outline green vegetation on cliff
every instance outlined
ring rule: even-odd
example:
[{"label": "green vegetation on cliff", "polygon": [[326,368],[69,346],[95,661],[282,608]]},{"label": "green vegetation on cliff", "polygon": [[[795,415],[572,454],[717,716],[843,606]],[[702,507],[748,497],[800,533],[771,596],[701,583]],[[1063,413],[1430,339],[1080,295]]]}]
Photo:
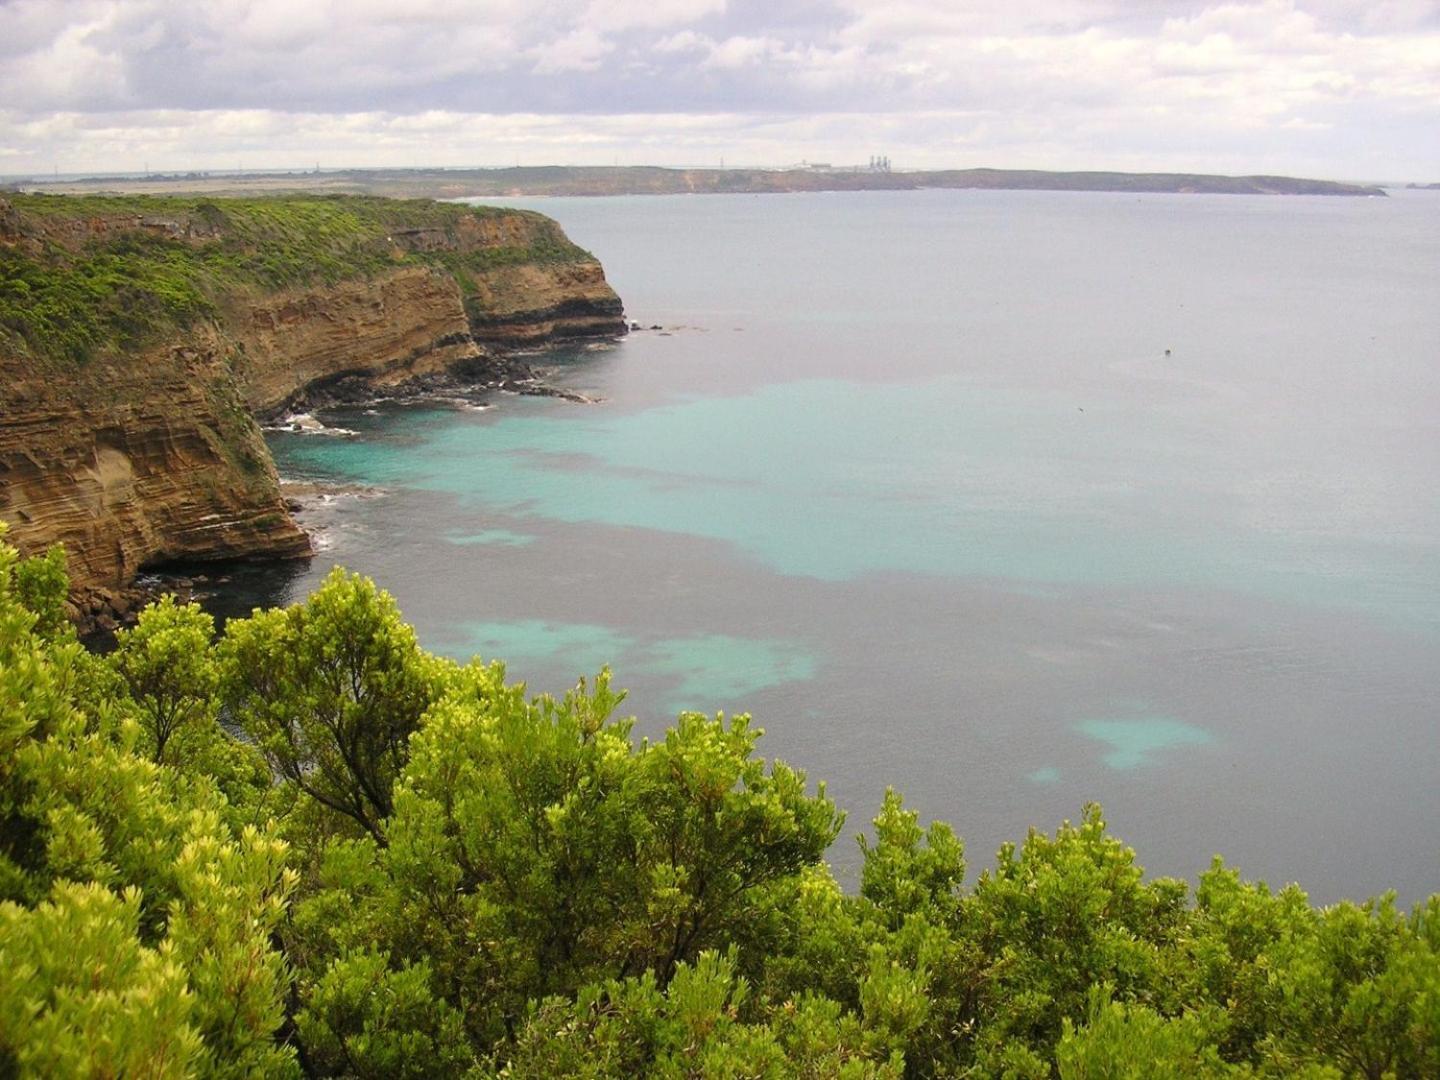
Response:
[{"label": "green vegetation on cliff", "polygon": [[155,604],[107,657],[85,653],[60,615],[66,588],[60,554],[23,561],[0,539],[0,1076],[670,1077],[1367,1078],[1440,1076],[1440,895],[1406,915],[1389,898],[1316,910],[1294,885],[1275,893],[1217,862],[1196,886],[1145,876],[1094,806],[1051,836],[1035,832],[967,886],[964,846],[948,825],[922,825],[891,793],[865,842],[860,894],[843,893],[822,860],[843,822],[838,808],[797,770],[755,756],[760,733],[745,719],[684,714],[660,741],[635,741],[606,672],[556,701],[507,682],[501,664],[459,664],[424,653],[387,594],[338,570],[306,603],[231,623],[217,642],[209,617],[193,606]]},{"label": "green vegetation on cliff", "polygon": [[420,263],[445,267],[468,288],[467,271],[479,272],[505,265],[590,259],[547,218],[530,212],[412,200],[341,196],[205,199],[173,197],[15,195],[0,201],[0,349],[38,361],[82,362],[94,356],[127,353],[199,320],[217,317],[227,300],[239,292],[266,292],[372,276],[397,266]]}]

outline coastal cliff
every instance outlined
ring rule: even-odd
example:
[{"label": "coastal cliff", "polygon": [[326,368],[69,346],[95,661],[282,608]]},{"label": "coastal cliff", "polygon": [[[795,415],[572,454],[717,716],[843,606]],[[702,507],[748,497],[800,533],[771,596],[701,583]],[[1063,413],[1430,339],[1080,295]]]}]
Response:
[{"label": "coastal cliff", "polygon": [[308,539],[291,518],[255,417],[279,411],[338,381],[388,389],[435,377],[485,378],[514,370],[504,347],[625,332],[622,307],[594,258],[569,242],[554,221],[529,212],[359,198],[217,200],[20,197],[0,201],[0,519],[9,525],[9,539],[27,555],[64,542],[80,611],[95,608],[94,596],[124,588],[145,568],[177,560],[291,557],[309,553]]},{"label": "coastal cliff", "polygon": [[459,363],[486,355],[472,334],[456,279],[446,271],[428,266],[407,266],[372,278],[301,290],[289,290],[235,304],[226,323],[239,352],[232,364],[248,408],[262,416],[284,407],[303,389],[343,376],[360,375],[377,387],[452,368]]},{"label": "coastal cliff", "polygon": [[214,328],[197,328],[186,342],[149,349],[121,363],[101,363],[66,381],[32,369],[12,354],[0,357],[4,415],[0,423],[0,517],[10,525],[9,537],[24,553],[33,554],[56,542],[65,543],[72,580],[78,590],[123,587],[145,566],[163,560],[239,557],[287,557],[308,553],[309,541],[288,515],[264,440],[244,406],[226,362],[227,345]]}]

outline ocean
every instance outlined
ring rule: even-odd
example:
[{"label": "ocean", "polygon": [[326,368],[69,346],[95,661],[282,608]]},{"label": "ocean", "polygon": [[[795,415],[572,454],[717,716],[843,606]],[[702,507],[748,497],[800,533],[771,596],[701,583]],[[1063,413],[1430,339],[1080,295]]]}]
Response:
[{"label": "ocean", "polygon": [[434,403],[332,411],[321,419],[354,435],[271,433],[281,474],[347,486],[305,512],[323,550],[310,564],[239,571],[209,602],[221,614],[302,598],[337,563],[371,576],[394,595],[430,650],[500,659],[535,692],[558,692],[609,663],[640,735],[657,736],[680,710],[750,712],[765,731],[760,753],[801,767],[850,813],[831,863],[852,886],[859,862],[855,839],[893,786],[922,817],[948,820],[966,840],[972,881],[1001,842],[1075,818],[1094,799],[1149,872],[1193,879],[1219,853],[1249,878],[1301,883],[1318,903],[1394,889],[1409,903],[1440,888],[1440,191],[1397,191],[1390,199],[938,191],[528,200],[599,257],[640,331],[613,345],[568,347],[534,358],[553,382],[601,400],[596,404],[498,394],[481,410]]}]

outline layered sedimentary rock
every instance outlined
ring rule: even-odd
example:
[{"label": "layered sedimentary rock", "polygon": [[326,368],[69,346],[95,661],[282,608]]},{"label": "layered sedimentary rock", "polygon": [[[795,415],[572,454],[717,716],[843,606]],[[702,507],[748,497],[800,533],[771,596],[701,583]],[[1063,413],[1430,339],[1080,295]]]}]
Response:
[{"label": "layered sedimentary rock", "polygon": [[[0,199],[0,285],[17,281],[0,325],[0,516],[22,553],[37,553],[56,541],[64,543],[78,594],[125,586],[143,569],[169,561],[297,556],[309,552],[308,540],[289,515],[255,415],[280,410],[317,387],[356,377],[377,388],[450,371],[483,372],[505,345],[534,345],[565,337],[623,333],[623,311],[598,262],[569,243],[554,223],[536,214],[397,203],[392,227],[387,203],[368,199],[334,225],[345,201],[316,203],[323,228],[369,229],[343,251],[359,268],[330,271],[331,280],[268,285],[262,281],[194,275],[204,289],[204,315],[154,335],[140,348],[103,347],[78,360],[47,349],[40,309],[13,305],[15,289],[29,289],[35,305],[52,303],[40,287],[79,261],[138,251],[146,258],[213,260],[265,257],[236,243],[240,214],[222,203],[152,212],[87,204],[73,215],[51,200],[37,211]],[[154,306],[161,284],[111,282],[109,323],[124,323],[127,304]],[[110,278],[91,272],[85,287],[96,290]]]},{"label": "layered sedimentary rock", "polygon": [[0,357],[5,412],[0,420],[0,517],[10,525],[9,540],[30,554],[59,541],[67,548],[72,581],[77,588],[124,586],[145,566],[164,560],[298,556],[309,552],[308,539],[291,519],[281,498],[274,468],[260,432],[246,412],[226,360],[229,346],[214,329],[198,329],[184,344],[168,345],[118,363],[98,364],[69,381],[38,374],[15,356]]},{"label": "layered sedimentary rock", "polygon": [[574,263],[561,265],[511,265],[471,275],[472,296],[466,300],[466,312],[477,339],[504,346],[530,346],[558,339],[613,333],[617,318],[623,323],[623,312],[598,263]]},{"label": "layered sedimentary rock", "polygon": [[259,414],[275,411],[307,387],[344,376],[361,375],[378,386],[450,368],[485,355],[470,329],[458,282],[449,272],[430,266],[408,266],[379,277],[306,290],[294,290],[233,305],[225,325],[236,346],[234,369],[247,405]]},{"label": "layered sedimentary rock", "polygon": [[[605,280],[602,267],[594,260],[497,261],[491,266],[483,262],[456,270],[465,294],[464,308],[471,331],[479,341],[504,346],[530,346],[564,338],[593,336],[623,332],[624,316],[620,300]],[[531,216],[492,217],[466,217],[450,229],[424,228],[397,231],[392,235],[397,246],[410,253],[454,252],[464,257],[490,251],[513,251],[536,247],[547,248],[568,243],[553,222]]]}]

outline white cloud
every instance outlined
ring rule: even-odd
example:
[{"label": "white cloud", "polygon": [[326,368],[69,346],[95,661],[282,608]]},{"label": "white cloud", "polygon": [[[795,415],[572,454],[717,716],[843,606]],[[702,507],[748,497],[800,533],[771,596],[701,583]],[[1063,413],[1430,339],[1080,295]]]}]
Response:
[{"label": "white cloud", "polygon": [[[61,107],[75,105],[105,93],[124,93],[124,62],[122,57],[104,47],[102,38],[115,22],[115,5],[81,4],[82,17],[68,23],[52,24],[44,35],[32,40],[32,49],[3,62],[4,84],[14,98],[47,101]],[[24,24],[34,33],[39,13],[33,4],[27,4],[15,12],[15,22]]]},{"label": "white cloud", "polygon": [[591,0],[584,13],[583,22],[599,30],[612,32],[636,27],[661,28],[687,23],[726,10],[726,0]]},{"label": "white cloud", "polygon": [[603,58],[614,49],[614,45],[594,30],[587,27],[580,27],[559,38],[531,48],[527,53],[535,59],[534,72],[542,74],[548,74],[575,71],[593,71],[599,67]]},{"label": "white cloud", "polygon": [[736,35],[719,42],[711,42],[701,66],[711,68],[740,68],[754,66],[764,61],[781,62],[787,60],[787,51],[783,42],[773,37]]},{"label": "white cloud", "polygon": [[713,45],[713,40],[706,36],[687,29],[658,39],[650,47],[652,52],[665,53],[705,52]]},{"label": "white cloud", "polygon": [[[625,156],[632,147],[674,164],[693,152],[733,159],[764,152],[770,160],[855,159],[887,150],[899,163],[1207,168],[1264,167],[1334,175],[1440,175],[1440,0],[1264,0],[1200,3],[1177,0],[1039,0],[1003,7],[986,0],[771,0],[763,4],[697,0],[213,0],[0,0],[0,152],[11,167],[45,167],[53,158],[138,164],[137,156],[228,157],[242,141],[247,158],[290,152],[286,132],[302,132],[355,161],[405,149],[411,163],[451,153],[452,116],[473,117],[512,145],[543,145],[557,126],[571,125],[552,145]],[[518,118],[541,133],[527,143]],[[614,119],[651,116],[649,128]]]}]

